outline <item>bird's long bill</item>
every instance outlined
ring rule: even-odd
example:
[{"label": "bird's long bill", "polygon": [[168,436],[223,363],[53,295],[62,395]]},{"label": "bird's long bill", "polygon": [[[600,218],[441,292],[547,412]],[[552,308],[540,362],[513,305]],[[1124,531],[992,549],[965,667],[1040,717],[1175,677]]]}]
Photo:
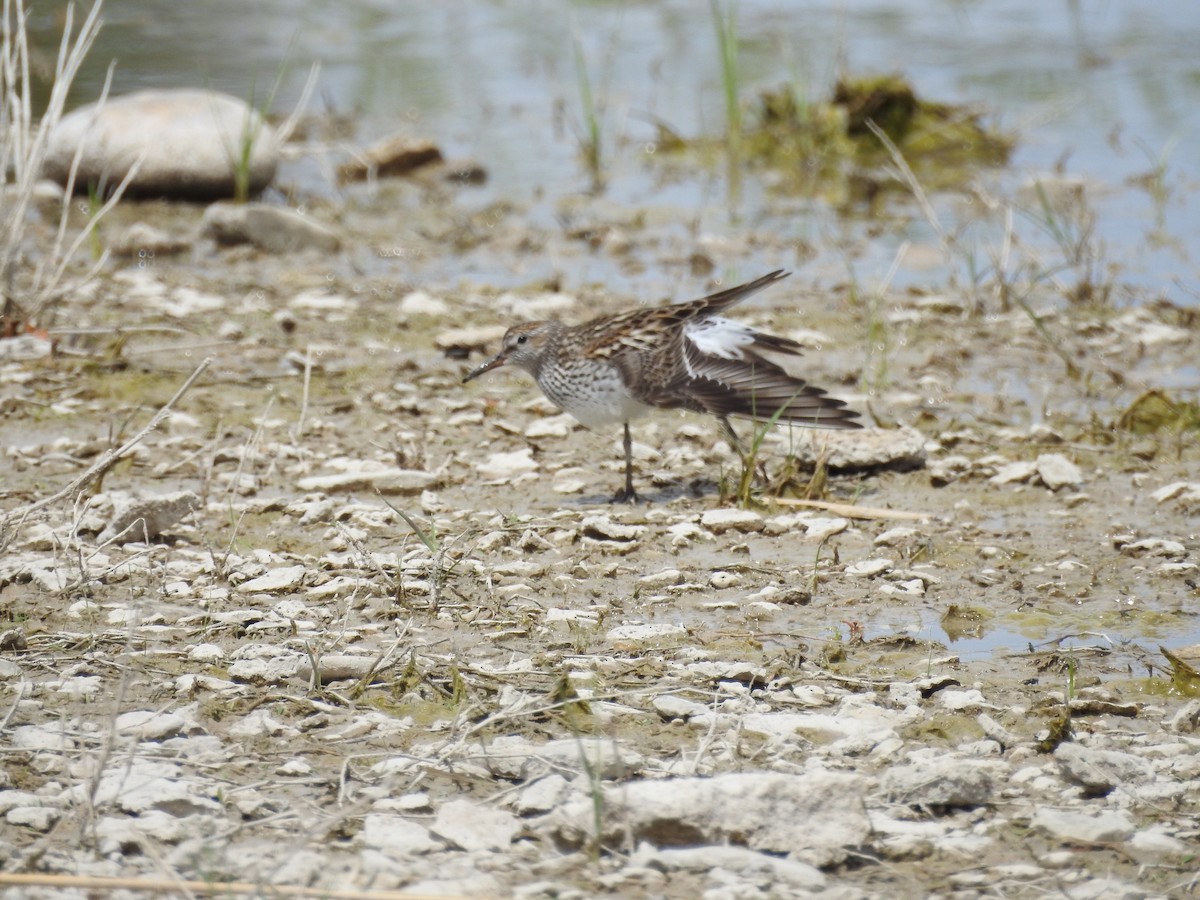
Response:
[{"label": "bird's long bill", "polygon": [[505,364],[506,360],[505,353],[502,351],[494,357],[476,368],[467,374],[463,379],[463,383],[468,382],[489,371]]}]

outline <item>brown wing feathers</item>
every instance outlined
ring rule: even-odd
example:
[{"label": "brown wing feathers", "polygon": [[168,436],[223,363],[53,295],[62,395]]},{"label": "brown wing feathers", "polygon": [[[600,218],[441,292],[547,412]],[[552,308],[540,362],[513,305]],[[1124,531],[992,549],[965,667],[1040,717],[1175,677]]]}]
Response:
[{"label": "brown wing feathers", "polygon": [[781,421],[793,421],[833,428],[855,428],[857,413],[847,409],[842,401],[828,397],[824,391],[790,375],[779,366],[751,352],[745,352],[745,359],[726,359],[707,356],[690,346],[686,346],[693,375],[681,378],[673,387],[672,394],[693,401],[680,404],[714,414],[763,419],[777,417]]}]

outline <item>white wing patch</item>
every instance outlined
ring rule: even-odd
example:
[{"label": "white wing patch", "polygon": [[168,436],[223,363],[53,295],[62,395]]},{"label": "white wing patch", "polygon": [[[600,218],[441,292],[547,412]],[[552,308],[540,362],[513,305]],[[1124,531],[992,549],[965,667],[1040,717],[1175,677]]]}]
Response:
[{"label": "white wing patch", "polygon": [[[742,350],[754,344],[757,333],[748,326],[736,321],[714,316],[684,326],[684,336],[703,355],[732,360],[740,360],[746,358]],[[688,363],[689,373],[695,375]]]}]

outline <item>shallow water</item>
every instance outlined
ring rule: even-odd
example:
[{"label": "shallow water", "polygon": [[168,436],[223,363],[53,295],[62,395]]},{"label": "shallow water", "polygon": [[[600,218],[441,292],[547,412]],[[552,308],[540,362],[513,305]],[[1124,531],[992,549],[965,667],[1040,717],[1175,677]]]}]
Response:
[{"label": "shallow water", "polygon": [[[283,2],[182,4],[163,0],[108,5],[104,30],[73,96],[79,103],[95,97],[110,59],[118,59],[113,90],[205,84],[286,113],[296,101],[311,62],[323,66],[313,108],[358,116],[356,142],[396,133],[430,136],[452,155],[480,159],[492,175],[479,203],[505,197],[527,206],[531,223],[554,224],[562,201],[590,186],[578,151],[582,120],[574,44],[578,40],[602,114],[608,199],[619,207],[658,207],[718,237],[728,227],[730,206],[722,173],[698,170],[687,180],[661,178],[661,170],[647,166],[659,119],[684,136],[719,135],[724,119],[720,69],[710,8],[687,0],[591,4],[468,2],[425,4]],[[1196,304],[1200,280],[1188,249],[1200,243],[1200,158],[1193,151],[1200,138],[1200,5],[1188,0],[1133,5],[1030,0],[928,3],[911,0],[849,4],[744,0],[736,5],[741,59],[740,94],[745,103],[762,88],[789,84],[811,99],[827,96],[838,73],[901,72],[928,98],[979,105],[1020,138],[1010,171],[984,177],[1004,193],[1034,177],[1082,178],[1096,216],[1097,268],[1134,288],[1122,303],[1164,294],[1177,303]],[[746,221],[768,219],[798,239],[838,234],[847,225],[821,203],[780,202],[750,178],[736,207]],[[903,242],[932,243],[935,234],[913,208],[870,241],[855,275],[881,282]],[[1031,215],[1016,222],[1023,239],[1053,249],[1035,199],[1027,195]],[[971,218],[970,206],[944,196],[934,206],[951,232]],[[62,12],[38,7],[36,19],[42,47],[51,48]],[[317,194],[333,190],[315,170],[300,169],[301,189]],[[901,264],[893,284],[903,286],[940,274]],[[979,228],[964,235],[983,256],[1001,236]],[[620,274],[602,266],[577,277],[607,281]],[[847,272],[834,260],[822,277],[843,278]]]}]

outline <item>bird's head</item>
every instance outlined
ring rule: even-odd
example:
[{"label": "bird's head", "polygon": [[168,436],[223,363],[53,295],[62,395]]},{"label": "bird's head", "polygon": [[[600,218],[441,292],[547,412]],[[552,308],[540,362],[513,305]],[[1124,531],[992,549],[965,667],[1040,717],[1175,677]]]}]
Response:
[{"label": "bird's head", "polygon": [[549,321],[521,323],[510,328],[503,337],[500,351],[493,357],[466,375],[464,379],[464,383],[501,366],[514,365],[535,375],[546,346],[553,334],[562,327],[559,322]]}]

